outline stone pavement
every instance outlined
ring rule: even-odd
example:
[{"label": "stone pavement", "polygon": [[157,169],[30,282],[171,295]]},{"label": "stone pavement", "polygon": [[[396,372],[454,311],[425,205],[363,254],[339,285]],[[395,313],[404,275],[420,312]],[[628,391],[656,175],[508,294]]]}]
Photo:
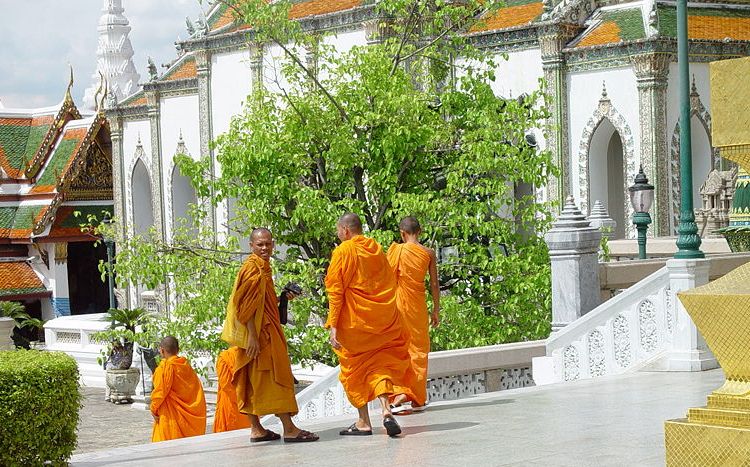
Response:
[{"label": "stone pavement", "polygon": [[178,466],[291,465],[322,466],[326,467],[400,465],[449,466],[463,465],[486,466],[659,466],[664,465],[664,420],[684,417],[688,408],[705,404],[706,395],[724,382],[721,370],[699,373],[636,373],[620,376],[486,394],[463,400],[434,403],[423,413],[398,418],[405,432],[399,439],[389,439],[380,427],[372,437],[339,437],[338,430],[350,423],[352,419],[341,419],[304,427],[319,432],[322,441],[309,444],[288,445],[278,442],[250,445],[247,430],[77,455],[71,460],[73,466],[88,467],[107,465],[130,466],[163,466],[165,462]]},{"label": "stone pavement", "polygon": [[[125,405],[116,405],[104,400],[104,388],[83,387],[82,391],[84,398],[78,428],[78,444],[75,454],[107,449],[149,443],[151,439],[153,419],[149,411],[144,408],[143,404]],[[213,419],[209,418],[208,433],[213,430]]]}]

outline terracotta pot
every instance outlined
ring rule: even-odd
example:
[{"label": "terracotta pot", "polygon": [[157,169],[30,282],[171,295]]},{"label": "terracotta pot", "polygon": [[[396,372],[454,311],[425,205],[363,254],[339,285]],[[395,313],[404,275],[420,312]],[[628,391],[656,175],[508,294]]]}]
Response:
[{"label": "terracotta pot", "polygon": [[0,350],[11,350],[15,349],[14,343],[11,337],[11,335],[16,324],[12,318],[4,317],[0,317]]},{"label": "terracotta pot", "polygon": [[131,367],[125,370],[121,370],[108,368],[106,371],[106,384],[109,391],[109,400],[116,404],[124,404],[133,402],[132,397],[139,382],[140,372],[138,368]]}]

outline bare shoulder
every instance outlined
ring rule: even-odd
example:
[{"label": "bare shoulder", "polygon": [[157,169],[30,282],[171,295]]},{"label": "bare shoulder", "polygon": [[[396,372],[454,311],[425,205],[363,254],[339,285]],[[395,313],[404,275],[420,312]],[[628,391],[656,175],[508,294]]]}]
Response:
[{"label": "bare shoulder", "polygon": [[420,243],[417,244],[432,258],[430,259],[436,259],[436,254],[434,250]]}]

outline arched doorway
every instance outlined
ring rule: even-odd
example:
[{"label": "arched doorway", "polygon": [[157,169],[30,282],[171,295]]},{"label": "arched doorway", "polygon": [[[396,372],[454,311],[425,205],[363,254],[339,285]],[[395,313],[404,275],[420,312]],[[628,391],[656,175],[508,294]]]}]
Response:
[{"label": "arched doorway", "polygon": [[588,158],[589,206],[593,205],[596,200],[601,201],[607,209],[611,218],[615,220],[617,224],[614,234],[614,238],[625,238],[626,233],[627,217],[625,208],[626,196],[625,170],[623,144],[621,136],[609,120],[605,118],[601,122],[592,135]]},{"label": "arched doorway", "polygon": [[192,227],[192,219],[190,215],[190,205],[197,205],[197,199],[195,191],[191,184],[190,179],[182,174],[178,166],[175,166],[172,172],[171,181],[172,211],[172,225],[173,229],[182,226]]},{"label": "arched doorway", "polygon": [[139,159],[134,166],[132,177],[132,192],[133,214],[133,230],[135,234],[140,235],[146,234],[150,228],[154,225],[153,202],[150,177],[144,163]]},{"label": "arched doorway", "polygon": [[703,123],[695,114],[691,119],[691,133],[692,143],[691,147],[692,157],[693,200],[693,209],[701,207],[702,203],[700,188],[710,172],[713,168],[712,148],[708,133]]}]

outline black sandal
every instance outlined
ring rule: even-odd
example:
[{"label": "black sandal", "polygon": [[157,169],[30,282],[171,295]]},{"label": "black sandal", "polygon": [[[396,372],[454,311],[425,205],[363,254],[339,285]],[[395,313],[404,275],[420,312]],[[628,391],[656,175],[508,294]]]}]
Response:
[{"label": "black sandal", "polygon": [[373,434],[371,430],[360,430],[356,425],[356,423],[354,423],[345,430],[341,430],[339,434],[342,436],[368,436]]},{"label": "black sandal", "polygon": [[283,441],[286,443],[294,443],[313,442],[319,440],[319,436],[316,434],[305,430],[301,430],[299,434],[295,437],[291,438],[285,437]]},{"label": "black sandal", "polygon": [[279,440],[281,437],[280,435],[270,430],[266,430],[266,434],[263,436],[254,438],[250,437],[250,442],[253,443],[271,441]]},{"label": "black sandal", "polygon": [[385,428],[387,433],[390,437],[394,437],[398,435],[402,432],[401,428],[392,415],[388,415],[384,417],[383,424]]}]

